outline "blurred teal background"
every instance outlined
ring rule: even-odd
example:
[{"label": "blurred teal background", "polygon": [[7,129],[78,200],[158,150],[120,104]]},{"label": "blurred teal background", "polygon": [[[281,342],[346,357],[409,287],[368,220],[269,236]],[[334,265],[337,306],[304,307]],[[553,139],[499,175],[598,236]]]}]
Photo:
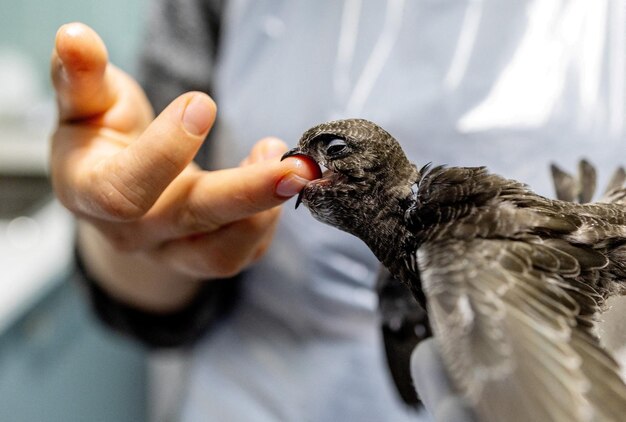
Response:
[{"label": "blurred teal background", "polygon": [[101,35],[108,47],[111,61],[131,73],[135,73],[136,67],[135,55],[141,41],[144,12],[147,0],[23,0],[14,1],[8,0],[0,0],[0,48],[17,49],[28,57],[36,67],[41,83],[48,87],[48,65],[56,31],[61,24],[77,21],[90,25]]},{"label": "blurred teal background", "polygon": [[150,416],[149,366],[147,350],[105,329],[93,317],[78,281],[73,279],[72,253],[74,227],[73,218],[53,199],[47,175],[47,155],[50,135],[55,127],[56,112],[52,88],[49,79],[49,62],[57,28],[64,23],[80,21],[92,26],[101,36],[108,47],[110,60],[131,74],[136,74],[136,55],[142,39],[146,0],[0,0],[0,421],[33,422],[112,421],[116,422],[157,420]]}]

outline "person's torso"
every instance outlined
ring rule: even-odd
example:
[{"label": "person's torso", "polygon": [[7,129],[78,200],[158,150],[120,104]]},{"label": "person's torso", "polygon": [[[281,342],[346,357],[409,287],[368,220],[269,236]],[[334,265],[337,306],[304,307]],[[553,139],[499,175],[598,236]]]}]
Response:
[{"label": "person's torso", "polygon": [[[583,156],[599,167],[601,181],[626,160],[623,154],[625,37],[623,13],[615,3],[603,2],[534,0],[525,2],[401,0],[374,2],[356,0],[286,1],[235,1],[227,3],[214,85],[219,108],[216,159],[221,166],[236,166],[258,139],[274,134],[293,146],[305,129],[329,119],[357,117],[375,121],[398,139],[418,167],[427,163],[469,166],[486,165],[493,171],[527,183],[541,194],[552,195],[548,163],[555,161],[571,171]],[[334,411],[339,421],[355,415],[374,421],[385,411],[391,421],[407,417],[393,397],[380,352],[374,286],[378,262],[360,240],[315,221],[304,208],[295,209],[288,201],[272,246],[265,257],[245,274],[242,300],[231,323],[209,337],[200,348],[204,369],[193,377],[199,384],[202,376],[229,379],[246,372],[254,397],[282,419],[292,420],[292,405],[310,415],[306,420],[327,420]],[[268,392],[273,388],[286,396],[283,401]]]}]

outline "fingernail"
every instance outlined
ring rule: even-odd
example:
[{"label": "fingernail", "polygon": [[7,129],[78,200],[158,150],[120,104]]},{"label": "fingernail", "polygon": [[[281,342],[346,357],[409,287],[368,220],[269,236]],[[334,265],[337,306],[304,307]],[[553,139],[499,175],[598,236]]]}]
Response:
[{"label": "fingernail", "polygon": [[287,149],[286,145],[278,139],[269,139],[266,143],[262,152],[263,158],[265,160],[270,160],[280,156],[285,153]]},{"label": "fingernail", "polygon": [[211,114],[213,110],[212,103],[208,96],[201,94],[196,94],[189,102],[186,107],[183,114],[182,121],[184,127],[190,134],[198,136],[206,133],[211,125],[212,119]]},{"label": "fingernail", "polygon": [[285,197],[290,197],[298,194],[305,186],[310,181],[293,173],[290,173],[284,177],[277,183],[275,191],[278,196]]}]

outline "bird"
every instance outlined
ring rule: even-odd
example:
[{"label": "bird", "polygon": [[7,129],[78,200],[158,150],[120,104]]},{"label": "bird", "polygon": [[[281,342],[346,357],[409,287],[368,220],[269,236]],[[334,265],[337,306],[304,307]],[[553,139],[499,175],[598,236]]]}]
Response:
[{"label": "bird", "polygon": [[345,119],[322,123],[304,132],[296,146],[281,157],[298,157],[322,168],[321,177],[308,182],[297,197],[296,208],[303,203],[315,219],[361,238],[393,278],[407,287],[406,291],[425,310],[446,371],[452,383],[480,421],[623,421],[626,416],[626,385],[619,374],[619,364],[603,346],[594,328],[609,296],[626,294],[626,192],[619,187],[607,197],[614,202],[576,203],[537,195],[526,184],[491,173],[484,167],[458,167],[428,164],[419,167],[409,161],[397,140],[381,127],[365,119]]}]

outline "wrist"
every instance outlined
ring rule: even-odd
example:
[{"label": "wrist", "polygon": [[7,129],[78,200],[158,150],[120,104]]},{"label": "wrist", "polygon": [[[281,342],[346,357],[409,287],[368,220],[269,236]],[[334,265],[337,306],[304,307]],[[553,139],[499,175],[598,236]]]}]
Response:
[{"label": "wrist", "polygon": [[87,222],[80,221],[78,227],[77,246],[85,268],[92,279],[96,280],[100,287],[113,297],[129,305],[145,311],[166,313],[178,310],[191,302],[200,288],[202,281],[178,272],[153,259],[146,252],[124,252],[115,249],[106,238],[95,228]]}]

